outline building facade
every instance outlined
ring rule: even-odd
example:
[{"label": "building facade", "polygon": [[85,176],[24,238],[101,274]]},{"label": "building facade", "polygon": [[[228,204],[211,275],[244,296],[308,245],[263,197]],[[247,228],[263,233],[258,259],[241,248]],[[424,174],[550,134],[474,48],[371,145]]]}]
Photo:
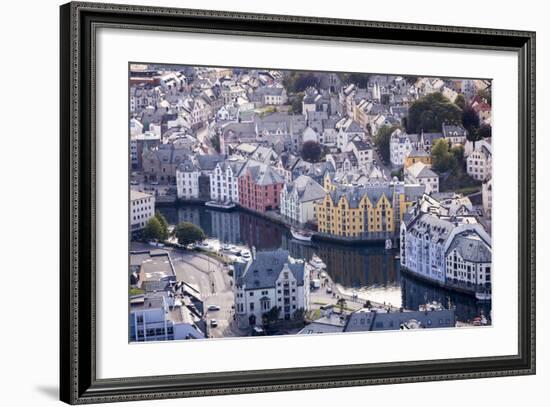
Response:
[{"label": "building facade", "polygon": [[284,250],[266,251],[257,252],[253,251],[252,258],[248,263],[235,263],[235,282],[234,286],[235,302],[235,313],[238,326],[242,328],[261,326],[269,313],[276,313],[277,319],[288,320],[303,318],[303,313],[309,309],[309,266],[302,261],[298,261],[289,256],[289,252]]},{"label": "building facade", "polygon": [[[486,268],[486,263],[491,261],[491,238],[474,216],[445,216],[435,211],[429,210],[425,211],[415,207],[407,214],[407,218],[401,223],[400,250],[400,261],[403,268],[411,273],[427,280],[451,287],[456,286],[466,290],[475,291],[481,288],[477,285],[478,281],[486,282],[491,280],[485,273],[490,271],[490,266]],[[475,267],[477,274],[473,274],[472,262],[481,264],[479,270]],[[478,275],[483,272],[483,276]]]},{"label": "building facade", "polygon": [[201,174],[200,168],[198,166],[191,157],[186,157],[183,161],[177,168],[176,173],[177,197],[182,200],[195,200],[199,199],[199,178]]},{"label": "building facade", "polygon": [[424,193],[424,186],[418,185],[408,185],[398,182],[353,187],[345,187],[339,186],[331,190],[322,201],[317,204],[318,231],[326,234],[356,239],[386,239],[394,236],[398,229],[399,223],[408,207]]},{"label": "building facade", "polygon": [[210,177],[210,197],[213,201],[232,203],[239,203],[239,186],[238,177],[246,163],[244,160],[238,159],[233,157],[217,164],[216,167]]},{"label": "building facade", "polygon": [[155,198],[153,195],[133,190],[130,190],[130,226],[132,232],[142,230],[150,219],[155,215]]},{"label": "building facade", "polygon": [[470,155],[468,155],[466,164],[467,173],[473,178],[479,181],[484,181],[492,177],[492,152],[491,145],[485,141],[481,140],[476,142],[473,150]]},{"label": "building facade", "polygon": [[439,192],[439,176],[435,172],[431,170],[430,166],[425,164],[422,162],[417,162],[411,166],[405,167],[404,172],[404,178],[407,183],[412,184],[416,184],[425,185],[425,194],[430,194],[434,192]]},{"label": "building facade", "polygon": [[417,134],[408,134],[397,128],[392,134],[390,138],[390,161],[393,166],[402,166],[404,163],[406,158],[410,153],[414,149],[418,147],[418,142],[419,142]]},{"label": "building facade", "polygon": [[317,218],[316,213],[316,203],[324,199],[326,193],[323,187],[309,176],[301,175],[292,182],[284,185],[281,192],[280,205],[281,215],[293,222],[303,224],[315,222]]},{"label": "building facade", "polygon": [[279,209],[280,203],[280,193],[284,184],[284,178],[271,166],[249,160],[238,179],[238,194],[239,204],[243,207],[254,211],[263,212]]},{"label": "building facade", "polygon": [[482,201],[483,209],[485,213],[486,216],[491,217],[492,215],[492,178],[490,178],[490,179],[483,183],[482,186]]}]

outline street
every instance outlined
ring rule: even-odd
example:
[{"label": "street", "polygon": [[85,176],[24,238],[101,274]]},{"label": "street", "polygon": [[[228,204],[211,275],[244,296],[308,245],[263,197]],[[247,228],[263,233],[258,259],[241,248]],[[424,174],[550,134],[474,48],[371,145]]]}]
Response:
[{"label": "street", "polygon": [[[177,281],[182,281],[191,285],[200,291],[204,306],[205,318],[208,325],[208,336],[216,338],[242,335],[244,334],[232,326],[233,317],[234,295],[232,289],[232,280],[222,263],[199,252],[184,250],[169,247],[165,247],[161,249],[169,252],[175,269]],[[150,250],[155,248],[145,243],[132,242],[132,250]],[[217,305],[221,309],[217,311],[208,311],[209,305]],[[213,318],[218,323],[217,327],[210,327]]]}]

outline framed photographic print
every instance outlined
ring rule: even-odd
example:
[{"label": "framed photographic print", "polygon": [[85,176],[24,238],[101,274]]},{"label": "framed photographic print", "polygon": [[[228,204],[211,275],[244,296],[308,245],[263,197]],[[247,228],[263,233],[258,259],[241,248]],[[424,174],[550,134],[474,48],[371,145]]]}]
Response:
[{"label": "framed photographic print", "polygon": [[517,31],[87,3],[61,5],[61,400],[73,404],[531,374],[535,374],[535,33]]}]

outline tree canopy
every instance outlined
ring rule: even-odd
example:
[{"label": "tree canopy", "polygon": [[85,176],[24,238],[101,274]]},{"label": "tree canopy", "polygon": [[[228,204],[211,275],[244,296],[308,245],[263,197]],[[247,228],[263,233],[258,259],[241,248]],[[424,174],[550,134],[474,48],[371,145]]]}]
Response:
[{"label": "tree canopy", "polygon": [[179,244],[186,245],[204,240],[206,236],[203,230],[198,226],[192,223],[188,222],[182,222],[176,226],[175,231],[175,235],[177,239]]},{"label": "tree canopy", "polygon": [[492,137],[492,129],[491,125],[486,124],[482,124],[484,125],[481,125],[478,131],[479,136],[482,138],[488,138]]},{"label": "tree canopy", "polygon": [[460,152],[456,151],[456,152],[451,151],[450,143],[444,139],[439,139],[434,142],[431,150],[432,162],[433,168],[438,172],[446,172],[453,169],[457,167],[460,156]]},{"label": "tree canopy", "polygon": [[313,163],[318,162],[321,156],[322,150],[321,145],[317,142],[311,140],[304,142],[302,148],[301,153],[301,157],[305,160]]},{"label": "tree canopy", "polygon": [[464,109],[466,106],[466,100],[463,94],[458,94],[454,102],[460,109]]},{"label": "tree canopy", "polygon": [[415,101],[410,107],[407,119],[407,130],[409,133],[432,132],[437,132],[441,131],[442,124],[459,124],[461,117],[461,109],[440,93],[436,92],[425,96]]},{"label": "tree canopy", "polygon": [[374,138],[374,142],[378,148],[379,153],[384,161],[388,162],[390,158],[390,144],[391,134],[400,127],[396,125],[392,126],[383,125],[378,131]]},{"label": "tree canopy", "polygon": [[292,71],[284,78],[283,83],[288,92],[291,93],[302,92],[309,87],[317,87],[319,84],[319,79],[314,72],[302,72]]},{"label": "tree canopy", "polygon": [[165,235],[162,224],[160,222],[156,217],[152,217],[146,224],[143,230],[142,235],[144,239],[151,240],[157,240],[161,241],[165,240],[167,236]]},{"label": "tree canopy", "polygon": [[158,220],[162,227],[163,239],[167,239],[169,235],[168,226],[169,226],[167,221],[163,214],[156,210],[155,217]]},{"label": "tree canopy", "polygon": [[369,78],[369,74],[359,73],[341,73],[340,72],[339,77],[342,82],[343,83],[354,84],[360,88],[366,88],[368,85]]},{"label": "tree canopy", "polygon": [[470,107],[466,107],[462,113],[462,124],[464,128],[468,131],[468,137],[467,135],[468,140],[472,141],[476,141],[480,139],[478,132],[480,124],[480,120],[478,114],[474,109]]}]

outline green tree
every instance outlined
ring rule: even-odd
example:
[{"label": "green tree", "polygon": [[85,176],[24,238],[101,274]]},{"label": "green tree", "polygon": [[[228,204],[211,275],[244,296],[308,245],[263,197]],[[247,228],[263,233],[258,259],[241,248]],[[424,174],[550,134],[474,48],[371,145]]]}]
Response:
[{"label": "green tree", "polygon": [[319,83],[319,79],[315,72],[303,72],[291,71],[283,80],[283,84],[288,92],[291,93],[302,92],[309,87],[317,87]]},{"label": "green tree", "polygon": [[480,138],[488,138],[492,137],[492,129],[491,125],[486,124],[482,124],[484,125],[481,125],[478,131],[478,134]]},{"label": "green tree", "polygon": [[390,156],[390,144],[391,134],[400,127],[396,125],[392,126],[383,125],[378,131],[374,138],[374,142],[378,148],[379,153],[384,161],[389,162]]},{"label": "green tree", "polygon": [[160,223],[162,227],[162,235],[163,233],[162,239],[164,240],[168,238],[169,236],[169,226],[167,221],[163,214],[158,211],[156,211],[155,216]]},{"label": "green tree", "polygon": [[468,107],[463,110],[462,117],[462,123],[464,127],[468,132],[467,139],[471,141],[476,141],[480,139],[478,130],[480,125],[480,120],[478,114],[472,107]]},{"label": "green tree", "polygon": [[464,109],[466,106],[466,102],[465,98],[463,94],[458,94],[454,102],[460,109],[464,110]]},{"label": "green tree", "polygon": [[340,314],[343,314],[347,303],[345,299],[343,298],[339,298],[336,303],[339,308]]},{"label": "green tree", "polygon": [[478,97],[486,101],[486,103],[491,104],[492,101],[491,92],[489,88],[485,89],[483,89],[478,91],[477,94]]},{"label": "green tree", "polygon": [[276,306],[274,306],[267,312],[263,314],[262,318],[262,322],[264,326],[267,326],[276,322],[279,320],[280,311],[280,307]]},{"label": "green tree", "polygon": [[302,113],[302,103],[304,95],[303,92],[299,92],[301,93],[298,93],[293,97],[291,102],[291,106],[289,110],[289,113]]},{"label": "green tree", "polygon": [[450,151],[453,156],[456,163],[456,165],[460,165],[465,162],[464,161],[464,149],[463,145],[456,145],[452,146]]},{"label": "green tree", "polygon": [[220,135],[216,133],[211,139],[211,142],[213,147],[217,153],[220,153]]},{"label": "green tree", "polygon": [[360,88],[365,88],[368,86],[369,76],[368,74],[360,73],[342,73],[338,74],[340,79],[342,83],[353,84],[354,84]]},{"label": "green tree", "polygon": [[188,222],[183,222],[177,225],[174,232],[179,244],[186,245],[204,240],[206,236],[203,230],[198,226],[192,223]]},{"label": "green tree", "polygon": [[143,230],[142,235],[144,239],[149,240],[157,240],[161,241],[165,240],[164,234],[163,227],[159,221],[156,217],[152,217],[146,224]]},{"label": "green tree", "polygon": [[429,132],[436,132],[441,131],[442,124],[459,124],[461,116],[461,109],[455,104],[441,94],[436,92],[425,96],[414,102],[410,107],[407,119],[407,129],[409,133],[418,133],[422,131]]},{"label": "green tree", "polygon": [[305,142],[302,147],[301,153],[301,157],[305,160],[313,163],[318,162],[321,156],[322,152],[321,145],[317,142],[311,140]]},{"label": "green tree", "polygon": [[296,310],[295,311],[293,314],[293,318],[295,321],[304,322],[306,314],[304,308],[300,308]]},{"label": "green tree", "polygon": [[432,147],[431,152],[433,168],[438,172],[445,172],[455,167],[456,165],[456,160],[455,156],[451,153],[448,141],[444,139],[437,139]]}]

